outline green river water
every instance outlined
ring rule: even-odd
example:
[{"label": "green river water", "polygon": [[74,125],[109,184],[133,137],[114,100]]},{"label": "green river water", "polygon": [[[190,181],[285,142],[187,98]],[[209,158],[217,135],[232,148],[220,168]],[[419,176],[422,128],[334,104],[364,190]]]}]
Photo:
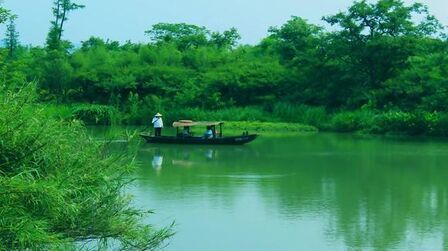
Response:
[{"label": "green river water", "polygon": [[146,220],[157,226],[166,226],[175,221],[175,233],[165,250],[219,251],[236,250],[442,250],[448,249],[448,140],[390,138],[374,136],[361,136],[338,134],[316,134],[297,136],[264,136],[245,146],[216,146],[142,145],[138,153],[139,169],[136,175],[136,181],[130,191],[135,197],[135,204],[146,209],[152,209],[156,212]]}]

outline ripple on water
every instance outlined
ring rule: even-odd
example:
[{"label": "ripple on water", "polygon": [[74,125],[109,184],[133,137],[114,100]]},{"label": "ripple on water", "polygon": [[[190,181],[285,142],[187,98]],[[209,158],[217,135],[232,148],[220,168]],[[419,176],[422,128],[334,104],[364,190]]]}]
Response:
[{"label": "ripple on water", "polygon": [[281,178],[292,175],[290,174],[282,174],[262,175],[258,175],[254,174],[246,175],[248,174],[244,174],[240,175],[199,175],[199,177],[204,178],[224,178],[238,180],[249,180],[251,181],[262,180],[277,179]]}]

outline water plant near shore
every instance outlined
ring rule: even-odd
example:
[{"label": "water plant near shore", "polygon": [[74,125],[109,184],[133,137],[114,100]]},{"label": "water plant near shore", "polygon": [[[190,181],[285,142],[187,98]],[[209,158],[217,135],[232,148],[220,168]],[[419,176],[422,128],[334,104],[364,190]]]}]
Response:
[{"label": "water plant near shore", "polygon": [[0,176],[0,250],[51,249],[73,248],[79,243],[99,247],[112,247],[122,249],[150,250],[159,247],[172,233],[169,228],[157,230],[151,226],[142,223],[142,217],[151,212],[136,209],[130,203],[130,197],[123,192],[123,188],[130,182],[129,174],[135,169],[130,158],[108,154],[102,144],[94,141],[86,135],[84,127],[77,121],[62,121],[47,117],[41,109],[34,107],[35,90],[34,85],[28,85],[18,91],[0,90]]}]

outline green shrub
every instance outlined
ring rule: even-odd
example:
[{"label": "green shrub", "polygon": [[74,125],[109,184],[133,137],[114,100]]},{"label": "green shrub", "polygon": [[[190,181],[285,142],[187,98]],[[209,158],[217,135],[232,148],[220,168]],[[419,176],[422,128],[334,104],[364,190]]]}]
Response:
[{"label": "green shrub", "polygon": [[433,122],[428,123],[427,119],[429,114],[425,112],[419,112],[413,113],[398,111],[391,111],[377,115],[374,122],[375,126],[373,127],[372,131],[376,133],[391,133],[396,134],[419,135],[426,134],[430,132],[431,123],[435,123]]},{"label": "green shrub", "polygon": [[239,122],[235,121],[225,122],[224,126],[226,130],[242,130],[240,131],[246,130],[252,132],[276,132],[280,133],[291,132],[310,132],[314,133],[318,131],[317,127],[306,125],[295,123],[289,123],[271,122],[267,122],[247,121],[249,122],[241,121]]},{"label": "green shrub", "polygon": [[446,113],[435,113],[437,112],[429,114],[425,117],[428,122],[430,129],[429,135],[436,136],[444,136],[444,137],[448,136],[448,114]]},{"label": "green shrub", "polygon": [[134,166],[130,160],[108,154],[104,146],[91,140],[85,133],[84,127],[74,121],[69,123],[49,118],[31,102],[34,97],[34,86],[28,86],[17,93],[4,93],[0,90],[0,174],[0,250],[54,250],[75,249],[75,243],[81,244],[87,241],[105,245],[111,244],[115,249],[130,249],[141,250],[157,248],[171,233],[166,229],[158,231],[147,225],[142,224],[142,218],[147,213],[131,207],[130,198],[123,193],[124,186],[130,182],[129,177],[134,170]]},{"label": "green shrub", "polygon": [[287,103],[278,103],[274,105],[273,112],[273,116],[280,121],[287,122],[297,122],[311,125],[319,127],[323,127],[327,123],[328,119],[328,115],[324,107],[312,107],[304,105],[295,105]]},{"label": "green shrub", "polygon": [[74,109],[72,105],[58,104],[42,104],[44,113],[48,116],[51,117],[58,119],[67,120],[71,119],[73,116],[73,109]]},{"label": "green shrub", "polygon": [[118,113],[117,109],[111,106],[92,104],[82,104],[75,107],[72,113],[74,119],[78,119],[82,121],[88,125],[110,125],[118,121]]},{"label": "green shrub", "polygon": [[240,108],[235,107],[231,108],[217,110],[206,110],[198,108],[189,108],[170,110],[165,114],[167,119],[166,121],[170,122],[182,119],[189,119],[199,121],[266,121],[271,119],[271,116],[269,115],[260,108],[256,107],[246,107]]},{"label": "green shrub", "polygon": [[334,115],[331,120],[331,130],[339,132],[351,132],[363,130],[368,131],[372,126],[375,114],[370,111],[359,110],[357,111],[345,112],[341,112]]}]

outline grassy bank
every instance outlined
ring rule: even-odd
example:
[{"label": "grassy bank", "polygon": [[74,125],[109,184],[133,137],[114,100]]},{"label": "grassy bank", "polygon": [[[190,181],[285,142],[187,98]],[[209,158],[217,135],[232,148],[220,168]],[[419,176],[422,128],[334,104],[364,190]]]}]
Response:
[{"label": "grassy bank", "polygon": [[[397,110],[389,111],[370,110],[366,109],[351,111],[328,112],[322,107],[314,107],[279,103],[270,108],[258,107],[235,107],[218,110],[207,110],[196,108],[166,109],[159,109],[164,115],[164,123],[169,126],[175,120],[182,119],[224,121],[233,121],[226,124],[226,128],[232,130],[245,130],[259,132],[277,131],[288,132],[314,132],[318,130],[338,132],[357,132],[373,134],[413,135],[436,136],[448,136],[448,113],[415,111],[407,112]],[[89,125],[137,125],[148,126],[154,112],[144,111],[140,112],[135,108],[133,114],[111,106],[83,104],[58,105],[50,104],[43,104],[44,110],[50,116],[65,120],[78,119]]]},{"label": "grassy bank", "polygon": [[230,122],[226,122],[224,126],[226,130],[237,131],[246,130],[250,132],[255,132],[284,133],[313,133],[318,132],[317,128],[313,126],[305,125],[297,123],[270,122],[247,121],[232,121]]}]

